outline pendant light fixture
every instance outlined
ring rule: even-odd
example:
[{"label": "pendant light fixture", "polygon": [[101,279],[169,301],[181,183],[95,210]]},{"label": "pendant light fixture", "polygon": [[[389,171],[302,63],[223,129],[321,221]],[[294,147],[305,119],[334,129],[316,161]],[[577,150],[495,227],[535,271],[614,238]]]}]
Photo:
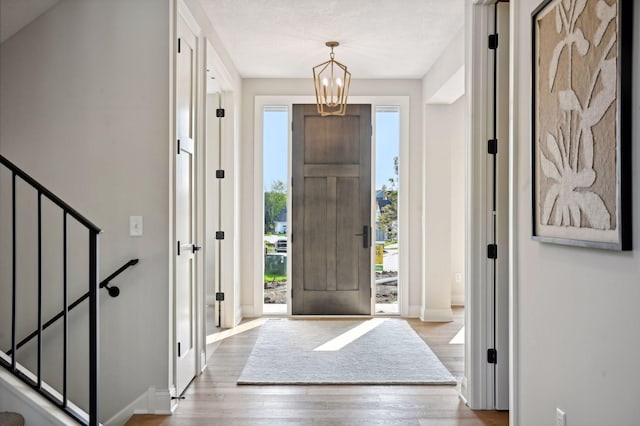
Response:
[{"label": "pendant light fixture", "polygon": [[340,44],[336,41],[327,41],[326,46],[331,48],[330,60],[313,67],[314,82],[318,113],[322,116],[336,115],[341,116],[345,116],[348,94],[350,85],[351,75],[346,66],[338,62],[334,58],[334,54],[333,49]]}]

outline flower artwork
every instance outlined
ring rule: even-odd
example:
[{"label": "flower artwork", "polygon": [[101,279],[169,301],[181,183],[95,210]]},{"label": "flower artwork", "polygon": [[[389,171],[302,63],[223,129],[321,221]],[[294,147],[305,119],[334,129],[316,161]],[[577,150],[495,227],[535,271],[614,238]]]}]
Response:
[{"label": "flower artwork", "polygon": [[624,0],[547,0],[534,12],[533,19],[533,135],[534,239],[583,246],[623,249],[621,224],[627,220],[621,213],[621,177],[622,153],[620,141],[621,130],[620,56],[621,35],[619,24],[620,4]]}]

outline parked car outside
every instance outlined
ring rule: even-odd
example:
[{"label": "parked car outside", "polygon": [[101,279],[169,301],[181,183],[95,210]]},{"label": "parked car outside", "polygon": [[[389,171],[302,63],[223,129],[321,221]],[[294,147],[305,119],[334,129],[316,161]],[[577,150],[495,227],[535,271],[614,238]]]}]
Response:
[{"label": "parked car outside", "polygon": [[278,239],[276,242],[275,246],[275,250],[276,252],[285,253],[287,252],[287,240],[285,239]]}]

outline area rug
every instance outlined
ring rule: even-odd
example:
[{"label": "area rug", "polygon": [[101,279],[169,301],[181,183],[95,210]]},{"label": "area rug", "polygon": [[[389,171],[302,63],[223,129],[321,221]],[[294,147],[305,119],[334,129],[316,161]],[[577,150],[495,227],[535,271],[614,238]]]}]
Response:
[{"label": "area rug", "polygon": [[258,339],[238,380],[238,384],[250,385],[285,384],[355,384],[381,385],[398,384],[439,384],[456,385],[456,380],[426,344],[404,319],[374,319],[365,321],[345,320],[313,320],[271,319],[262,326]]}]

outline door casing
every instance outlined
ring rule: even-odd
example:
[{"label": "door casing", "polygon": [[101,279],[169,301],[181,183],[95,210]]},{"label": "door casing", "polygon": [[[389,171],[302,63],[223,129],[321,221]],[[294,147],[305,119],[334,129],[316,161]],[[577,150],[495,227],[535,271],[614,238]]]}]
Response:
[{"label": "door casing", "polygon": [[[254,109],[255,123],[254,127],[253,166],[253,202],[255,207],[252,220],[253,274],[253,291],[252,304],[242,306],[242,312],[244,317],[258,317],[263,315],[263,275],[264,271],[263,228],[264,213],[263,208],[263,147],[262,143],[263,133],[263,113],[265,106],[280,105],[288,107],[291,117],[292,105],[315,103],[315,98],[308,96],[259,96],[255,96]],[[420,309],[419,305],[409,305],[409,294],[411,290],[409,285],[410,277],[416,277],[416,281],[421,276],[419,254],[410,263],[410,246],[420,245],[419,240],[412,243],[410,237],[411,224],[408,200],[413,192],[409,185],[405,185],[399,201],[399,223],[404,224],[399,226],[399,250],[406,255],[400,256],[399,279],[399,294],[400,316],[418,316]],[[411,109],[410,108],[411,100],[409,96],[358,96],[354,95],[349,97],[350,103],[359,104],[371,104],[374,112],[377,106],[395,105],[400,107],[400,164],[411,165],[409,141]],[[400,182],[410,182],[412,172],[410,166],[402,166],[400,170]],[[291,142],[289,146],[287,165],[291,169],[292,159]],[[291,301],[289,292],[287,315],[291,315]],[[372,153],[375,152],[375,131],[372,138]],[[371,210],[375,209],[375,197],[372,193]],[[372,117],[372,125],[375,130],[375,113]],[[287,274],[291,276],[291,266],[289,262]],[[419,199],[418,187],[413,198]],[[414,216],[413,222],[419,225],[419,219]],[[372,299],[372,312],[374,312],[374,299]],[[290,202],[287,210],[291,211]],[[289,141],[293,138],[290,132]],[[374,260],[372,251],[372,265]],[[289,191],[291,191],[289,179]]]}]

